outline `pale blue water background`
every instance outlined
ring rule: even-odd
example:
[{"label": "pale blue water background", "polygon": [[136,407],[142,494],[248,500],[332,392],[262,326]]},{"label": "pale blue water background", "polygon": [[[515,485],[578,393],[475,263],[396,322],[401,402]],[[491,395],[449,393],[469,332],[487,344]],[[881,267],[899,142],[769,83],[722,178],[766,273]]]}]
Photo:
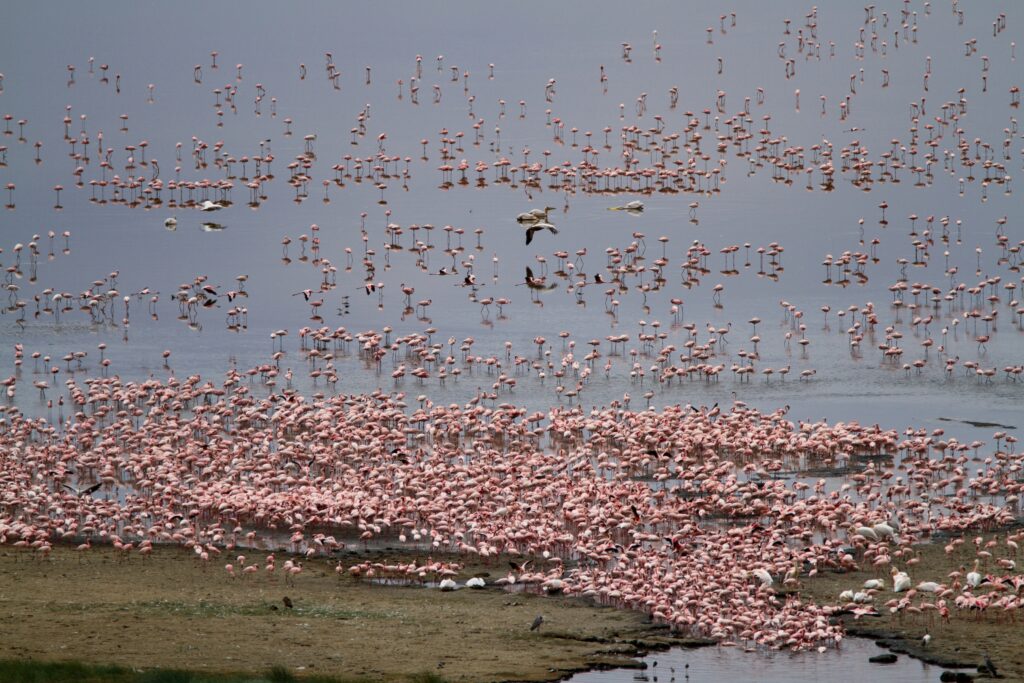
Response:
[{"label": "pale blue water background", "polygon": [[[465,132],[461,160],[493,162],[502,154],[518,164],[528,146],[531,160],[581,161],[585,130],[599,146],[609,125],[613,150],[601,150],[600,163],[615,163],[619,126],[683,128],[685,111],[713,110],[718,89],[726,92],[726,119],[749,97],[755,131],[769,113],[772,133],[805,150],[827,138],[839,150],[857,140],[877,157],[895,137],[907,145],[911,103],[927,97],[925,124],[966,88],[965,136],[991,142],[1010,176],[1020,173],[1020,133],[1012,132],[1008,160],[1001,159],[1004,129],[1016,131],[1008,88],[1021,80],[1009,44],[1019,37],[1020,8],[1010,3],[970,3],[961,26],[946,3],[912,3],[918,43],[892,39],[903,3],[876,4],[875,15],[888,53],[853,54],[865,16],[861,4],[832,3],[817,10],[821,60],[797,53],[796,34],[811,6],[798,3],[524,3],[484,8],[473,3],[338,5],[108,3],[98,8],[69,3],[10,7],[0,27],[1,112],[14,116],[0,187],[14,181],[16,209],[0,211],[0,264],[12,265],[14,244],[42,235],[35,282],[25,254],[13,299],[30,301],[24,325],[11,310],[0,316],[0,376],[13,375],[13,344],[27,350],[16,397],[19,407],[55,418],[34,389],[32,350],[51,356],[61,384],[68,374],[60,356],[75,350],[89,353],[77,378],[99,373],[97,343],[107,343],[112,372],[126,378],[167,377],[160,352],[169,349],[174,374],[218,378],[233,364],[240,369],[269,361],[272,330],[289,329],[282,368],[293,368],[299,390],[314,391],[298,351],[297,330],[313,323],[298,291],[319,286],[320,269],[299,261],[299,236],[318,224],[322,255],[339,267],[336,289],[323,293],[325,325],[356,331],[394,326],[393,337],[435,327],[434,342],[475,337],[474,353],[503,357],[506,339],[520,355],[535,358],[534,336],[545,335],[556,363],[563,349],[557,332],[571,331],[581,358],[588,339],[629,333],[633,349],[640,322],[659,321],[680,354],[687,333],[672,325],[669,298],[684,298],[684,322],[696,324],[703,344],[706,325],[732,326],[720,383],[690,382],[655,388],[652,404],[728,402],[735,396],[765,410],[789,403],[792,416],[944,428],[962,440],[989,439],[993,428],[941,421],[945,417],[1020,426],[1022,384],[1007,381],[1001,368],[1024,363],[1024,345],[1002,284],[1021,279],[997,260],[996,219],[1005,216],[1010,246],[1024,238],[1017,180],[983,191],[979,179],[964,187],[937,165],[932,185],[914,188],[911,173],[866,192],[837,177],[835,192],[807,191],[801,177],[788,187],[728,152],[720,194],[647,196],[640,216],[605,210],[638,197],[571,194],[495,185],[439,190],[439,131]],[[113,172],[123,172],[126,146],[148,140],[146,159],[157,158],[164,180],[175,177],[175,143],[183,142],[182,178],[220,177],[214,168],[196,172],[187,162],[193,135],[240,158],[268,139],[276,177],[257,211],[246,206],[246,187],[235,187],[232,207],[216,213],[92,204],[88,187],[76,190],[62,120],[68,104],[75,135],[83,113],[94,157],[84,177],[97,178],[96,131],[113,150]],[[901,273],[897,258],[912,259],[910,215],[950,217],[953,239],[947,248],[936,240],[928,267],[908,267],[908,280],[948,288],[943,250],[969,287],[986,275],[1001,275],[998,329],[980,354],[967,321],[948,336],[948,354],[999,369],[991,384],[957,370],[947,379],[933,347],[922,374],[883,364],[876,346],[895,317],[888,288]],[[620,292],[617,318],[605,313],[603,285],[587,285],[581,304],[562,279],[535,304],[521,283],[525,267],[544,254],[554,271],[553,251],[587,248],[583,269],[590,275],[603,265],[606,247],[627,248],[636,230],[645,233],[647,266],[662,253],[657,237],[668,236],[667,286],[659,292]],[[32,297],[47,288],[77,293],[116,270],[119,292],[160,291],[157,321],[147,315],[147,303],[133,300],[127,328],[120,303],[113,325],[93,325],[82,312],[32,318]],[[379,387],[429,395],[437,403],[463,402],[495,380],[477,370],[447,383],[390,380],[391,356],[378,375],[354,358],[339,360],[339,391],[358,393]],[[411,157],[408,189],[392,178],[382,207],[378,190],[366,181],[333,188],[325,205],[321,183],[345,154],[372,156],[383,132],[388,154]],[[196,330],[178,319],[172,291],[201,274],[223,292],[248,273],[248,329],[228,331],[225,300],[198,314]],[[512,303],[485,316],[456,277],[432,274],[452,261],[443,253],[445,224],[465,229],[459,262],[474,254],[480,297],[509,297]],[[869,250],[860,237],[881,239],[867,285],[822,285],[824,255]],[[584,405],[605,405],[629,392],[637,409],[651,385],[629,382],[629,357],[616,357],[610,378],[598,366],[582,397]],[[788,379],[737,383],[727,368],[749,343],[751,316],[761,317],[758,368],[792,366]],[[851,358],[837,309],[874,302],[881,322],[875,338],[865,337],[862,358]],[[819,663],[858,672],[863,658],[845,652],[770,659],[788,680],[816,680]],[[434,224],[427,273],[407,250],[384,259],[386,222],[403,225],[402,246],[410,247],[409,224]],[[758,275],[758,257],[737,253],[738,276],[723,275],[722,246],[784,246],[778,282]],[[297,205],[285,171],[309,134],[317,135],[309,198]],[[711,271],[694,290],[679,286],[679,257],[695,239],[707,244]],[[519,376],[516,391],[501,397],[541,409],[556,403],[555,382]],[[525,246],[516,214],[546,203],[559,230]],[[363,211],[384,300],[362,294],[360,222]],[[720,676],[750,659],[731,651],[686,653]],[[802,309],[811,344],[803,355],[778,302]],[[912,663],[883,670],[895,680],[937,680],[937,671]],[[905,309],[899,316],[906,362],[924,356]],[[237,111],[215,116],[213,88],[237,84]],[[71,230],[70,253],[47,258],[49,230]],[[423,56],[418,106],[411,103],[408,88],[418,54]],[[369,103],[366,135],[352,146],[350,130]],[[853,74],[857,80],[848,120],[837,115]],[[325,51],[341,71],[338,91],[325,79]],[[565,140],[555,142],[545,109],[565,122]],[[797,73],[787,80],[777,49],[783,40]],[[930,329],[938,347],[942,325],[952,326],[944,304]],[[402,283],[415,287],[413,315],[403,315]],[[451,66],[470,73],[469,88],[450,80]],[[990,23],[1005,12],[1009,28],[993,38]],[[198,229],[208,217],[228,227],[217,233]],[[426,319],[416,319],[415,302],[431,298]],[[982,92],[982,56],[989,57],[988,92]],[[723,283],[722,308],[714,307],[711,286]],[[472,147],[473,123],[481,118],[482,145]],[[257,82],[266,89],[259,116],[254,111]],[[281,239],[288,235],[291,264],[282,263]],[[557,80],[552,103],[543,97],[549,77]],[[921,91],[928,56],[932,59],[928,93]],[[881,201],[887,202],[888,228],[878,225]],[[631,64],[621,59],[621,42],[632,43]],[[634,103],[647,92],[647,112],[639,117]],[[964,42],[974,37],[979,51],[965,58]],[[679,88],[679,106],[667,107],[671,86]],[[346,273],[345,246],[355,253],[354,269]],[[817,371],[810,383],[795,380],[806,368]],[[180,221],[173,233],[162,226],[170,214]],[[194,65],[202,64],[203,84],[193,83]],[[210,69],[210,50],[218,50],[219,70]],[[498,281],[492,278],[492,256],[499,256]],[[832,306],[825,331],[820,306]],[[16,120],[29,120],[20,143]],[[938,151],[953,146],[948,128]],[[112,83],[98,82],[105,62]],[[58,182],[63,211],[53,209]],[[698,200],[695,225],[686,207]],[[419,139],[430,140],[422,162]],[[661,61],[653,58],[656,29]],[[478,251],[473,230],[484,229]],[[608,92],[598,80],[604,65]]]}]

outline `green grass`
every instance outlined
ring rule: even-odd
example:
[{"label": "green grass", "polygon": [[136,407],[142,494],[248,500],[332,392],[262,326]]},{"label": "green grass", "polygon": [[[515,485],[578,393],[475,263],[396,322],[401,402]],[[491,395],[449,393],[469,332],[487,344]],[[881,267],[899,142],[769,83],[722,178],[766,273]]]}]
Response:
[{"label": "green grass", "polygon": [[55,662],[17,661],[0,661],[0,680],[18,681],[22,683],[62,683],[66,681],[79,681],[83,683],[100,683],[129,681],[131,673],[128,669],[116,666],[97,666],[84,664],[77,662]]},{"label": "green grass", "polygon": [[444,679],[432,672],[423,672],[418,674],[414,674],[410,679],[411,683],[444,683]]},{"label": "green grass", "polygon": [[152,671],[136,674],[137,677],[128,679],[134,683],[196,683],[210,681],[211,679],[199,677],[189,672],[181,670],[154,670]]},{"label": "green grass", "polygon": [[[145,671],[138,671],[115,665],[96,665],[73,661],[61,662],[43,662],[32,660],[0,660],[0,681],[16,681],[20,683],[364,683],[366,679],[296,674],[282,666],[274,666],[264,674],[248,673],[198,673],[175,669],[156,669]],[[444,679],[429,671],[409,677],[410,683],[444,683]]]}]

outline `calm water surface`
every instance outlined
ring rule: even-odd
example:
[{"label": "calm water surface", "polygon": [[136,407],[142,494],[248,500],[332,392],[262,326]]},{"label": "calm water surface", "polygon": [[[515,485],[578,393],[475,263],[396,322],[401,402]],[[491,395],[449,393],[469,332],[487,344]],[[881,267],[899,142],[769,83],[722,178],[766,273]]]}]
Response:
[{"label": "calm water surface", "polygon": [[824,653],[777,653],[771,654],[738,652],[733,648],[710,647],[693,650],[674,650],[644,657],[647,669],[629,672],[619,671],[587,672],[568,679],[580,683],[602,683],[670,681],[697,683],[701,681],[757,681],[765,683],[807,682],[829,680],[869,680],[874,679],[904,683],[921,683],[938,681],[944,669],[901,656],[894,664],[868,664],[867,659],[884,651],[867,640],[854,639],[844,642],[841,651],[830,650]]},{"label": "calm water surface", "polygon": [[[625,333],[631,339],[606,374],[602,357],[580,398],[585,405],[605,405],[630,393],[633,407],[670,404],[744,401],[766,410],[789,404],[792,417],[945,428],[962,440],[988,439],[993,429],[941,418],[1020,425],[1022,384],[1007,379],[1002,368],[1024,363],[1022,339],[1004,284],[1021,280],[996,241],[1000,218],[1010,247],[1024,238],[1016,182],[983,184],[986,170],[943,166],[943,150],[955,150],[953,127],[936,123],[944,103],[968,102],[958,125],[987,145],[1011,177],[1021,169],[1021,142],[1009,92],[1021,74],[1010,43],[1019,38],[1019,6],[971,2],[960,24],[947,3],[908,3],[907,34],[898,28],[903,3],[877,3],[872,26],[859,3],[820,6],[813,38],[802,2],[746,3],[513,3],[485,9],[471,3],[249,5],[112,3],[101,9],[72,3],[18,6],[0,26],[1,111],[12,115],[0,184],[15,183],[14,209],[0,212],[0,263],[9,268],[7,308],[0,318],[0,361],[11,375],[15,343],[27,350],[16,402],[25,411],[59,418],[30,386],[41,375],[28,353],[49,354],[60,384],[70,374],[60,358],[71,351],[88,351],[78,378],[100,373],[98,343],[123,379],[167,378],[161,351],[170,350],[170,373],[214,378],[270,361],[275,330],[288,329],[281,366],[302,392],[330,391],[308,377],[297,334],[305,326],[431,334],[434,343],[474,338],[473,355],[504,357],[506,341],[516,355],[559,363],[567,351],[557,333],[570,331],[576,361],[591,349],[585,342]],[[477,188],[476,162],[580,163],[589,139],[602,167],[620,163],[622,127],[681,132],[692,115],[699,119],[709,166],[720,169],[717,191],[697,194],[585,194],[496,182],[492,167]],[[919,139],[943,132],[931,178],[921,186],[906,168],[892,181],[857,187],[841,172],[832,191],[753,166],[729,145],[717,155],[711,141],[729,132],[726,119],[748,109],[755,130],[766,124],[781,148],[833,145],[836,166],[844,149],[867,148],[872,159],[889,150],[908,161],[911,117],[924,98]],[[195,167],[188,154],[197,140],[236,158],[272,152],[274,175],[257,207],[247,205],[247,188],[237,179],[230,208],[209,214],[178,207],[127,208],[87,182],[123,173],[131,144],[137,160],[146,140],[147,177],[188,180],[224,177],[222,169]],[[670,663],[690,662],[690,679],[742,680],[756,665],[760,680],[816,680],[837,672],[905,681],[937,680],[938,670],[905,660],[884,669],[864,668],[871,644],[850,642],[839,652],[757,658],[725,648],[658,656],[661,679]],[[496,379],[468,366],[459,380],[392,381],[391,371],[417,361],[388,355],[379,371],[359,359],[353,347],[338,360],[340,392],[398,389],[442,403],[465,402]],[[663,344],[684,351],[690,322],[703,344],[709,327],[729,330],[715,362],[726,364],[719,382],[654,383],[650,367]],[[961,302],[891,308],[893,283],[926,284],[942,289],[999,275],[996,321],[968,320]],[[634,241],[647,269],[665,253],[665,284],[645,294],[634,276],[614,307],[592,274],[604,271],[608,247],[626,251]],[[103,323],[76,309],[59,317],[35,310],[55,292],[79,293],[104,280],[96,289],[160,293],[152,316],[147,296],[131,299],[127,325],[121,300]],[[182,321],[172,293],[202,274],[220,293],[233,288],[245,273],[248,297],[224,298]],[[560,402],[551,371],[545,381],[525,372],[504,399],[543,409]],[[372,181],[357,182],[353,157],[372,158],[383,149],[409,177],[389,177],[383,195]],[[863,280],[826,284],[824,258],[848,252],[870,253]],[[296,293],[321,287],[323,265],[299,236],[320,236],[320,255],[337,267],[336,286],[320,294],[322,323]],[[835,312],[872,302],[879,326],[852,355],[846,332],[854,321]],[[468,160],[470,183],[442,188],[440,138],[460,140],[455,158]],[[288,166],[312,136],[315,156],[304,201],[287,183]],[[559,234],[542,233],[527,247],[516,214],[547,205]],[[684,288],[680,263],[695,240],[711,251],[698,285]],[[948,377],[936,349],[942,343],[948,356],[999,369],[990,383],[957,369]],[[750,383],[737,383],[729,369],[752,345],[756,315],[759,359]],[[905,355],[893,365],[877,349],[888,325],[902,332]],[[90,163],[70,158],[63,117],[73,138],[90,137]],[[533,294],[523,285],[527,268],[542,273],[546,258],[550,288]],[[590,284],[579,290],[555,255],[561,249]],[[38,263],[12,250],[40,234]],[[639,216],[606,209],[639,197],[646,205]],[[372,249],[370,281],[385,287],[367,296],[362,258]],[[247,325],[229,328],[228,308],[246,306]],[[654,330],[668,335],[645,352],[636,335]],[[95,142],[101,130],[112,168],[100,168]],[[634,672],[583,675],[574,680],[629,680]],[[388,223],[402,226],[401,249],[389,250]],[[323,192],[338,163],[353,176]],[[992,23],[1002,11],[1010,28],[992,37]],[[340,73],[336,87],[326,76],[327,52]],[[756,251],[782,245],[776,266]],[[409,94],[421,54],[418,103]],[[931,230],[927,260],[914,247]],[[785,381],[762,371],[789,367]],[[684,299],[680,317],[671,313],[672,298]],[[920,371],[901,368],[917,358],[926,361]],[[470,267],[478,286],[460,286]],[[964,44],[977,38],[977,52],[966,57]],[[500,311],[483,299],[510,299]],[[984,350],[973,340],[980,333],[991,337]],[[849,97],[849,116],[841,119],[839,104]],[[932,315],[928,330],[910,321]],[[803,313],[786,318],[783,301]],[[575,384],[570,360],[563,387]],[[87,183],[74,188],[78,165]],[[71,230],[67,254],[59,234]],[[416,254],[414,239],[433,246]],[[65,187],[55,211],[55,184]],[[407,306],[402,286],[415,288]],[[201,230],[207,219],[224,229]],[[637,362],[646,377],[629,376]],[[734,258],[719,251],[739,245]]]}]

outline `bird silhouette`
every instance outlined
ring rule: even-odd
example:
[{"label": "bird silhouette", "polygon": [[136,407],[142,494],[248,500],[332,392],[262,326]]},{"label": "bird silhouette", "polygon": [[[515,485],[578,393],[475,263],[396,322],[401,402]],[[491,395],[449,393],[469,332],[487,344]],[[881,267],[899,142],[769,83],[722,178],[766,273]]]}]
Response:
[{"label": "bird silhouette", "polygon": [[987,652],[984,655],[984,666],[990,676],[994,677],[998,676],[996,668],[990,658]]},{"label": "bird silhouette", "polygon": [[548,230],[554,234],[558,234],[558,231],[554,225],[546,222],[537,222],[526,228],[526,244],[529,245],[533,240],[536,233],[541,230]]},{"label": "bird silhouette", "polygon": [[72,492],[77,496],[81,497],[90,495],[102,487],[102,482],[98,482],[85,488],[80,489],[67,484],[62,484],[62,487],[67,489]]},{"label": "bird silhouette", "polygon": [[283,603],[286,608],[291,609],[294,607],[292,600],[287,596],[284,596],[282,600]]},{"label": "bird silhouette", "polygon": [[545,621],[544,615],[538,615],[531,624],[530,631],[539,631],[540,627]]},{"label": "bird silhouette", "polygon": [[539,278],[535,276],[531,268],[527,265],[524,283],[528,288],[536,290],[547,291],[557,287],[557,283],[548,284],[546,278],[542,277]]}]

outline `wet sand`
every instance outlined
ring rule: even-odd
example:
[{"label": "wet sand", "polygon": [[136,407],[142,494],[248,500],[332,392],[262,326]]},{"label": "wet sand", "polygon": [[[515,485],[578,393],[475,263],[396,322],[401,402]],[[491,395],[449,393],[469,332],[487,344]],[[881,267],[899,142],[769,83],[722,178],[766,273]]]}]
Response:
[{"label": "wet sand", "polygon": [[[80,557],[73,549],[58,547],[49,560],[34,560],[28,552],[9,549],[0,554],[0,623],[5,634],[0,641],[0,659],[71,660],[145,668],[183,668],[200,672],[262,672],[279,665],[297,674],[327,674],[369,680],[406,680],[417,673],[432,672],[450,681],[550,681],[582,669],[636,665],[633,655],[679,642],[637,613],[592,606],[580,599],[507,592],[494,588],[443,593],[435,588],[375,585],[336,575],[328,560],[308,561],[292,587],[279,575],[270,580],[264,573],[231,579],[222,567],[239,553],[223,554],[203,569],[188,551],[160,547],[150,558],[119,561],[110,548],[94,548]],[[504,558],[498,565],[467,567],[458,578],[460,585],[473,574],[490,571],[494,580],[508,572]],[[538,613],[547,620],[538,633],[528,629]],[[342,561],[346,567],[372,557],[362,554]],[[266,553],[246,552],[251,561],[262,560]],[[294,602],[291,610],[282,605],[284,595]]]},{"label": "wet sand", "polygon": [[[951,618],[947,624],[934,609],[917,614],[891,615],[884,603],[894,598],[906,597],[906,593],[894,594],[888,568],[877,571],[861,567],[861,571],[844,573],[824,572],[813,578],[804,580],[800,593],[823,604],[835,604],[840,593],[845,589],[861,590],[864,582],[878,577],[886,580],[886,589],[877,593],[873,604],[882,616],[878,617],[845,615],[841,617],[848,633],[873,639],[895,651],[946,667],[978,667],[987,652],[999,674],[1007,680],[1024,680],[1024,625],[1016,621],[1013,612],[1005,613],[1000,609],[992,608],[977,614],[957,610],[951,597],[947,600]],[[949,574],[965,566],[969,572],[973,564],[974,548],[973,535],[950,556],[943,550],[949,539],[913,546],[921,562],[907,570],[915,586],[923,580],[951,584]],[[919,592],[912,602],[914,606],[923,602],[936,603],[935,595]],[[983,586],[975,591],[976,595],[988,594],[992,590]],[[991,566],[987,572],[982,568],[981,573],[1004,574]],[[921,640],[926,633],[932,636],[926,647]],[[993,534],[982,534],[988,541]],[[898,568],[906,569],[901,562]]]}]

